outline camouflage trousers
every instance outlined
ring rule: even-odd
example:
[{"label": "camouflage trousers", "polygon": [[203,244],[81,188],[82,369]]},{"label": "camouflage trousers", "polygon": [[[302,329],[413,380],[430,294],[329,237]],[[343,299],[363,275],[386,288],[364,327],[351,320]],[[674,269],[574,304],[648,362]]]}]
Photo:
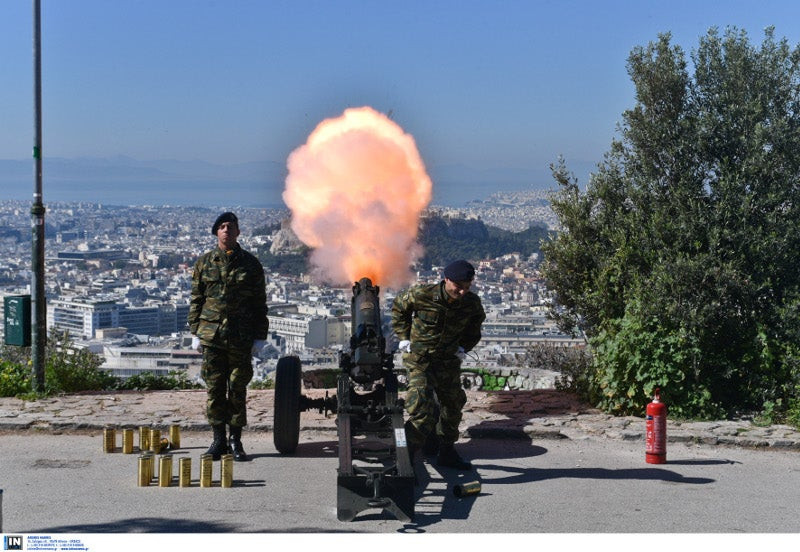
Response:
[{"label": "camouflage trousers", "polygon": [[225,424],[244,428],[247,422],[246,409],[246,395],[247,387],[253,376],[253,370],[251,362],[251,350],[236,348],[227,349],[210,346],[203,346],[203,362],[201,370],[201,376],[207,385],[207,399],[206,414],[211,426]]},{"label": "camouflage trousers", "polygon": [[[404,363],[409,373],[409,379],[405,402],[408,419],[406,424],[408,445],[418,448],[422,446],[430,433],[435,430],[442,443],[453,443],[458,439],[463,407],[467,399],[461,384],[460,360],[456,357],[438,358],[412,353],[404,355]],[[437,420],[436,413],[436,399],[438,399],[440,412]]]}]

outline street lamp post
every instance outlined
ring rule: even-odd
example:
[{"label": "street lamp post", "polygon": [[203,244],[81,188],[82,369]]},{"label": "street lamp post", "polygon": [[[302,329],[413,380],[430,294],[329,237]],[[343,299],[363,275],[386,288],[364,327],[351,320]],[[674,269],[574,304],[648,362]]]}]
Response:
[{"label": "street lamp post", "polygon": [[32,356],[34,389],[39,392],[44,391],[45,383],[44,356],[46,340],[46,309],[44,279],[45,208],[42,199],[42,125],[41,102],[41,13],[40,0],[33,0],[33,44],[34,74],[34,144],[33,149],[35,180],[33,203],[31,210],[32,220],[32,304],[34,323],[32,327]]}]

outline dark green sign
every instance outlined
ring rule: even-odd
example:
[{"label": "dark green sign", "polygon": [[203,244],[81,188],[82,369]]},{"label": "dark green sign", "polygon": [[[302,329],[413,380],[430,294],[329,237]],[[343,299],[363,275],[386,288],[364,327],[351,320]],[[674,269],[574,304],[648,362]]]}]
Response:
[{"label": "dark green sign", "polygon": [[5,343],[9,345],[23,346],[27,347],[31,345],[31,295],[20,295],[18,296],[6,296],[4,299],[4,321]]}]

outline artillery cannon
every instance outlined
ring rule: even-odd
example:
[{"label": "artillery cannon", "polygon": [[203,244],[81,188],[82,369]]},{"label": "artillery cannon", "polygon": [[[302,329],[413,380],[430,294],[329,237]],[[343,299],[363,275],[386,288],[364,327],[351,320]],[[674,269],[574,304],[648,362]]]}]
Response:
[{"label": "artillery cannon", "polygon": [[337,516],[340,521],[352,521],[360,511],[372,508],[382,508],[404,522],[412,521],[414,514],[414,474],[407,446],[403,419],[404,401],[398,397],[398,382],[392,354],[386,352],[386,342],[382,329],[378,286],[373,286],[370,279],[363,278],[354,284],[351,305],[351,336],[349,348],[340,353],[336,396],[317,399],[311,399],[301,394],[301,364],[299,358],[291,356],[281,358],[277,365],[275,385],[274,442],[276,449],[283,454],[291,454],[296,450],[299,438],[300,412],[313,409],[323,412],[335,412],[337,416],[338,448],[339,463],[337,471]]}]

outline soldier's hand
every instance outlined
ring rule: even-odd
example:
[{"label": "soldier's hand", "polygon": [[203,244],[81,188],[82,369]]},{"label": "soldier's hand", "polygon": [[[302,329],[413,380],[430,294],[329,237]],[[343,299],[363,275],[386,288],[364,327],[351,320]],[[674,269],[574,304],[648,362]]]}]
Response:
[{"label": "soldier's hand", "polygon": [[410,340],[401,340],[398,345],[398,350],[405,353],[410,353],[411,351],[411,344]]},{"label": "soldier's hand", "polygon": [[458,352],[457,350],[456,355],[459,359],[459,360],[463,362],[467,355],[463,347],[459,347]]},{"label": "soldier's hand", "polygon": [[191,348],[197,351],[198,352],[202,352],[203,348],[198,337],[193,335],[192,338]]}]

